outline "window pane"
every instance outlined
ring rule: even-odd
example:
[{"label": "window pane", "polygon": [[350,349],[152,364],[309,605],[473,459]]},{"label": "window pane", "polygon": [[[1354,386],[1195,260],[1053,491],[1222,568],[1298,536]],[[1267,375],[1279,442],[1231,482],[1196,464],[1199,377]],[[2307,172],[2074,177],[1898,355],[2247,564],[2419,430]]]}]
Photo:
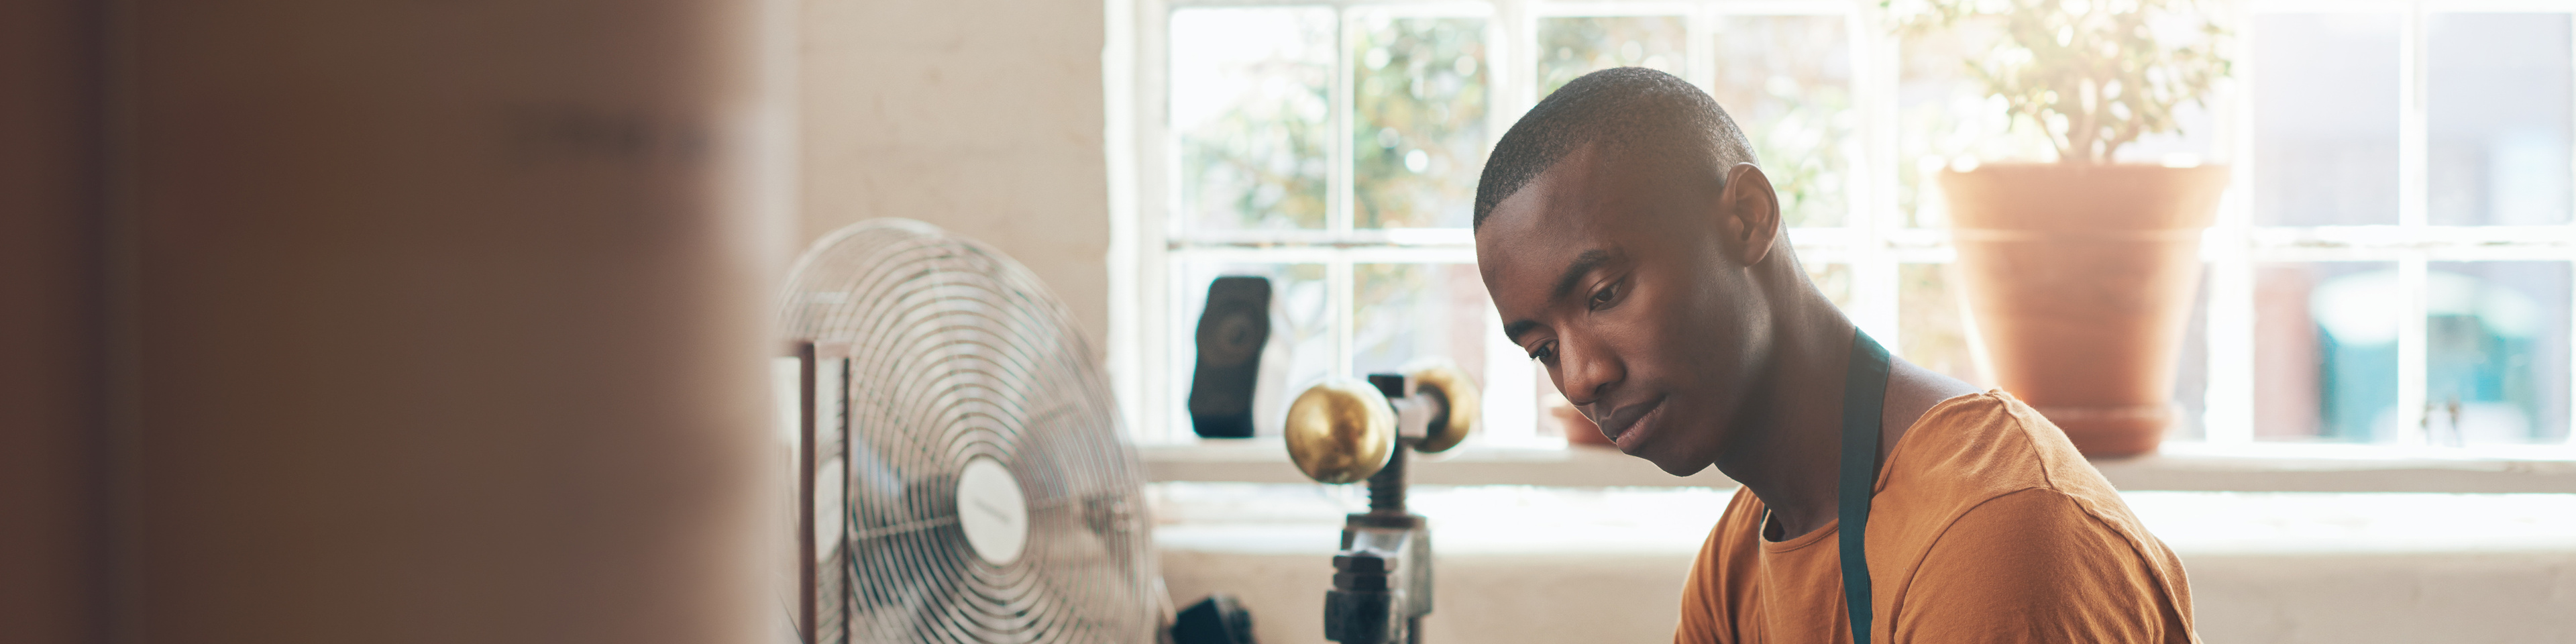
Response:
[{"label": "window pane", "polygon": [[1380,15],[1362,20],[1352,38],[1356,97],[1353,128],[1354,220],[1358,227],[1469,227],[1476,183],[1484,160],[1488,98],[1483,18],[1392,18]]},{"label": "window pane", "polygon": [[1592,71],[1623,66],[1645,67],[1685,76],[1686,46],[1686,22],[1682,16],[1628,16],[1624,17],[1590,17],[1544,18],[1538,21],[1538,94],[1543,97],[1575,78]]},{"label": "window pane", "polygon": [[2568,421],[2569,365],[2569,265],[2564,262],[2439,262],[2431,264],[2426,283],[2427,323],[2426,429],[2429,442],[2438,445],[2550,442],[2564,440]]},{"label": "window pane", "polygon": [[1325,224],[1331,82],[1333,70],[1334,14],[1329,8],[1225,8],[1174,10],[1170,24],[1170,122],[1178,142],[1178,220],[1189,230],[1320,228]]},{"label": "window pane", "polygon": [[1846,19],[1839,16],[1733,16],[1720,19],[1717,36],[1718,58],[1713,95],[1752,140],[1759,163],[1777,190],[1787,226],[1843,226],[1847,221],[1849,183],[1854,180],[1849,163],[1860,157],[1855,129],[1859,118],[1852,104],[1853,76]]},{"label": "window pane", "polygon": [[2393,438],[2397,384],[2397,340],[2403,308],[2393,262],[2335,262],[2262,264],[2256,267],[2255,434],[2258,440],[2368,442]]},{"label": "window pane", "polygon": [[1354,265],[1355,292],[1354,375],[1397,371],[1419,359],[1449,360],[1480,384],[1484,379],[1486,331],[1495,323],[1481,278],[1472,264],[1386,264]]},{"label": "window pane", "polygon": [[1912,227],[1942,227],[1948,224],[1931,176],[1958,158],[1971,158],[1983,161],[2035,161],[2053,158],[2054,150],[2045,133],[2027,125],[2016,127],[2001,98],[1990,97],[1983,84],[1969,74],[1969,64],[1997,46],[2003,36],[1998,22],[1971,19],[1949,28],[1907,35],[1900,42],[1898,102],[1898,204]]},{"label": "window pane", "polygon": [[1175,316],[1168,384],[1173,398],[1170,413],[1185,437],[1191,424],[1185,406],[1196,366],[1197,350],[1194,331],[1204,312],[1209,286],[1219,276],[1247,275],[1269,278],[1272,287],[1270,336],[1263,350],[1253,412],[1257,435],[1276,435],[1287,404],[1301,387],[1328,377],[1338,362],[1332,348],[1330,301],[1323,264],[1249,264],[1185,261],[1176,266]]},{"label": "window pane", "polygon": [[2263,225],[2395,224],[2398,211],[2399,79],[2399,17],[2393,14],[2263,14],[2255,17],[2252,44],[2255,156],[2255,221]]},{"label": "window pane", "polygon": [[1966,319],[1962,313],[1953,268],[1946,264],[1909,263],[1900,265],[1899,312],[1901,355],[1910,362],[1981,386],[1988,382],[1979,370],[1969,344]]},{"label": "window pane", "polygon": [[2432,14],[2427,24],[2430,220],[2434,224],[2465,225],[2494,224],[2519,225],[2559,224],[2569,221],[2572,170],[2570,165],[2571,79],[2576,77],[2576,65],[2571,65],[2570,17],[2563,14]]}]

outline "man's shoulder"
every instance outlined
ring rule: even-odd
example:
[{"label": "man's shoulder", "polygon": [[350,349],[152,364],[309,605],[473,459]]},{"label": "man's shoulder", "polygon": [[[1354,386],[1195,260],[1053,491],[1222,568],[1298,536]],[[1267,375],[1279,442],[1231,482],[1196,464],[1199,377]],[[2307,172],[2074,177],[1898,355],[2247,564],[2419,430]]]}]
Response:
[{"label": "man's shoulder", "polygon": [[1902,581],[1884,600],[1893,630],[1923,640],[2003,642],[2012,641],[2084,641],[2193,642],[2189,588],[2179,560],[2163,544],[2125,518],[2125,510],[2106,511],[2085,499],[2047,488],[2030,488],[1992,498],[1944,524],[1926,539],[1891,545],[1890,562],[1870,561],[1874,574]]},{"label": "man's shoulder", "polygon": [[1990,493],[1997,495],[2032,487],[2043,487],[2078,495],[2110,491],[2108,486],[2059,429],[2035,409],[1999,389],[1954,397],[1933,407],[1914,423],[1890,454],[1881,478],[1881,494],[1907,487],[1937,486],[1962,494]]},{"label": "man's shoulder", "polygon": [[1904,515],[1898,522],[1941,524],[1957,518],[1993,499],[2037,488],[2073,499],[2086,511],[2110,505],[2127,514],[2115,490],[2076,450],[2059,429],[2031,407],[1999,390],[1955,397],[1931,408],[1909,429],[1888,458],[1877,490],[1874,514]]},{"label": "man's shoulder", "polygon": [[2189,641],[2188,587],[2177,558],[2139,522],[2113,487],[2075,449],[2060,430],[2029,406],[1998,390],[1950,399],[1925,414],[1892,451],[1873,504],[1870,531],[1873,572],[1909,581],[1897,602],[1938,596],[1944,604],[1985,606],[1992,612],[1954,606],[1941,629],[1922,621],[1934,614],[1898,609],[1910,632],[1926,633],[1996,621],[2002,618],[2120,626],[2127,636],[2088,639]]}]

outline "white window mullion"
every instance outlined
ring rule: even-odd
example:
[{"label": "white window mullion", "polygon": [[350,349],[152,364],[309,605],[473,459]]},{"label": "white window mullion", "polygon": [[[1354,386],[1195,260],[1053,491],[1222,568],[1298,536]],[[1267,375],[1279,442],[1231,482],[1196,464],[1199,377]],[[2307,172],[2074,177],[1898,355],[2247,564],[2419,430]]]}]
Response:
[{"label": "white window mullion", "polygon": [[[1135,45],[1121,68],[1128,74],[1126,90],[1133,99],[1124,110],[1110,109],[1110,119],[1122,118],[1133,127],[1127,131],[1129,172],[1125,176],[1136,182],[1123,205],[1112,203],[1113,253],[1110,261],[1112,296],[1111,375],[1132,435],[1141,442],[1179,443],[1191,439],[1191,434],[1173,421],[1175,406],[1164,384],[1172,381],[1171,346],[1164,339],[1172,327],[1167,316],[1178,300],[1165,240],[1173,236],[1179,182],[1171,180],[1173,139],[1169,130],[1168,26],[1170,9],[1163,0],[1134,0],[1126,16],[1110,15],[1110,37],[1119,38],[1119,24],[1131,26]],[[1121,62],[1104,55],[1104,67]],[[1120,131],[1113,127],[1108,135],[1114,141]],[[1106,91],[1116,94],[1115,77]],[[1118,163],[1112,159],[1113,182]]]},{"label": "white window mullion", "polygon": [[1353,341],[1355,325],[1354,266],[1346,251],[1335,250],[1333,259],[1326,264],[1329,303],[1327,315],[1336,322],[1331,325],[1331,342],[1334,360],[1333,374],[1354,376]]},{"label": "white window mullion", "polygon": [[2405,14],[2399,42],[2400,106],[2400,124],[2399,155],[2400,171],[2398,224],[2414,232],[2428,223],[2428,127],[2426,87],[2425,13],[2417,2]]},{"label": "white window mullion", "polygon": [[1536,0],[1496,0],[1494,10],[1485,30],[1487,41],[1488,106],[1486,151],[1490,152],[1502,136],[1535,101],[1536,71],[1536,24],[1529,6]]},{"label": "white window mullion", "polygon": [[1684,72],[1686,81],[1714,94],[1717,63],[1717,43],[1720,20],[1715,5],[1711,3],[1698,3],[1693,5],[1685,15],[1685,57]]},{"label": "white window mullion", "polygon": [[[1137,312],[1144,308],[1138,294],[1139,231],[1137,225],[1137,193],[1143,183],[1135,172],[1139,146],[1137,109],[1137,49],[1142,43],[1135,30],[1137,0],[1107,0],[1104,4],[1104,44],[1102,56],[1103,138],[1110,247],[1105,262],[1109,304],[1106,367],[1114,391],[1126,394],[1113,399],[1123,418],[1142,419],[1143,408],[1137,407],[1141,378],[1136,367]],[[1130,439],[1138,435],[1137,429],[1129,429]]]},{"label": "white window mullion", "polygon": [[1878,12],[1854,8],[1859,12],[1848,21],[1850,51],[1854,61],[1855,99],[1863,120],[1857,132],[1863,143],[1863,153],[1855,160],[1858,182],[1853,194],[1847,219],[1858,235],[1857,248],[1863,249],[1852,264],[1854,323],[1895,352],[1903,352],[1899,321],[1900,262],[1889,241],[1890,234],[1904,222],[1895,197],[1898,191],[1896,139],[1900,118],[1895,102],[1900,64],[1897,38],[1871,36],[1887,32]]},{"label": "white window mullion", "polygon": [[2409,249],[2398,262],[2399,296],[2402,304],[2399,323],[2395,438],[2398,445],[2421,446],[2427,444],[2424,428],[2426,414],[2427,354],[2426,290],[2427,262],[2422,251]]},{"label": "white window mullion", "polygon": [[1327,143],[1329,166],[1327,181],[1327,227],[1329,236],[1345,239],[1352,232],[1354,217],[1354,152],[1351,147],[1355,115],[1355,62],[1350,54],[1355,42],[1358,17],[1353,9],[1343,6],[1336,8],[1334,75],[1329,97],[1331,104],[1330,139]]},{"label": "white window mullion", "polygon": [[1167,304],[1159,316],[1164,336],[1158,336],[1156,342],[1162,346],[1155,356],[1165,370],[1164,381],[1152,384],[1157,421],[1163,424],[1162,434],[1174,442],[1190,442],[1197,438],[1186,410],[1186,384],[1194,376],[1195,330],[1199,311],[1190,310],[1180,304],[1204,294],[1207,284],[1189,282],[1193,272],[1186,269],[1187,258],[1179,253],[1170,253],[1160,290]]},{"label": "white window mullion", "polygon": [[[1897,204],[1892,187],[1897,178],[1894,170],[1899,166],[1895,158],[1897,61],[1885,39],[1867,36],[1887,31],[1876,12],[1855,10],[1844,14],[1848,54],[1854,62],[1854,109],[1862,112],[1856,129],[1857,149],[1845,148],[1854,167],[1847,170],[1861,180],[1846,182],[1847,221],[1864,228],[1864,243],[1880,247],[1887,226],[1878,224],[1902,219],[1893,215]],[[1887,187],[1877,180],[1884,175]],[[1880,200],[1882,192],[1892,198]]]},{"label": "white window mullion", "polygon": [[[1493,19],[1486,33],[1495,45],[1489,48],[1489,134],[1487,152],[1537,100],[1538,30],[1536,0],[1497,0]],[[1536,390],[1536,378],[1526,354],[1503,335],[1499,314],[1489,300],[1482,311],[1486,330],[1483,416],[1482,440],[1489,445],[1524,446],[1534,443],[1538,413],[1537,402],[1524,396]]]},{"label": "white window mullion", "polygon": [[[1355,153],[1351,146],[1356,106],[1355,80],[1357,63],[1351,54],[1360,28],[1358,12],[1346,5],[1336,7],[1335,72],[1331,93],[1332,115],[1328,185],[1328,231],[1334,238],[1347,238],[1354,228],[1355,192]],[[1344,253],[1337,250],[1326,264],[1328,312],[1334,375],[1352,375],[1352,340],[1355,323],[1353,300],[1354,289],[1352,264]]]},{"label": "white window mullion", "polygon": [[[2216,242],[2203,252],[2209,261],[2206,362],[2203,428],[2205,441],[2216,444],[2242,444],[2254,440],[2255,342],[2255,267],[2251,259],[2247,234],[2251,197],[2242,187],[2222,197],[2217,225],[2204,243]],[[2231,171],[2240,187],[2249,184],[2251,172],[2244,161],[2249,156],[2238,156],[2239,162]]]},{"label": "white window mullion", "polygon": [[[2409,5],[2400,34],[2400,51],[2399,228],[2411,238],[2418,237],[2429,221],[2428,148],[2429,144],[2426,87],[2426,14],[2420,1]],[[2427,354],[2425,311],[2426,253],[2420,249],[2402,250],[2397,268],[2401,306],[2398,319],[2395,436],[2400,445],[2423,445]]]},{"label": "white window mullion", "polygon": [[2230,166],[2231,189],[2223,193],[2212,234],[2204,236],[2204,255],[2209,258],[2206,363],[2203,428],[2204,441],[2215,444],[2249,444],[2254,437],[2255,341],[2255,268],[2250,247],[2255,184],[2253,85],[2258,70],[2245,43],[2254,38],[2251,14],[2242,3],[2227,5],[2228,21],[2240,35],[2223,54],[2234,60],[2235,82],[2222,96],[2217,138]]},{"label": "white window mullion", "polygon": [[1537,401],[1533,400],[1538,384],[1535,366],[1524,351],[1502,335],[1501,319],[1489,302],[1484,309],[1485,342],[1485,394],[1483,398],[1484,434],[1479,440],[1491,445],[1529,445],[1536,442]]}]

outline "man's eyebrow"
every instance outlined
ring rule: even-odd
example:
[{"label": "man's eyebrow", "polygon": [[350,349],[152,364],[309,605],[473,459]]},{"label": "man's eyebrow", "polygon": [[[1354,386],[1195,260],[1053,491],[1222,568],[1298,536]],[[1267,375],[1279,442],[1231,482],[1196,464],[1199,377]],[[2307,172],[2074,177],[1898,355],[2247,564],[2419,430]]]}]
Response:
[{"label": "man's eyebrow", "polygon": [[1552,291],[1551,300],[1560,300],[1569,295],[1586,274],[1615,258],[1612,253],[1599,249],[1583,251],[1573,260],[1561,274]]},{"label": "man's eyebrow", "polygon": [[[1553,288],[1550,301],[1561,300],[1572,292],[1584,276],[1604,264],[1617,258],[1616,254],[1606,250],[1594,249],[1582,252],[1568,265]],[[1524,319],[1508,323],[1504,328],[1504,337],[1517,342],[1521,335],[1534,329],[1539,325],[1537,321]]]}]

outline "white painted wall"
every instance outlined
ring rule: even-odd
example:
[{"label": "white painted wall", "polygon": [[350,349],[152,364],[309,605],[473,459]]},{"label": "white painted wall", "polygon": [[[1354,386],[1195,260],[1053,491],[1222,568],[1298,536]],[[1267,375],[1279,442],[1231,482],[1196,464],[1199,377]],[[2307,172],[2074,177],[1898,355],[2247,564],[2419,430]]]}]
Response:
[{"label": "white painted wall", "polygon": [[[2350,644],[2465,642],[2576,642],[2576,551],[2486,553],[2219,554],[2182,552],[2194,591],[2198,633],[2209,643]],[[1481,554],[1439,557],[1436,564],[1436,609],[1426,620],[1426,643],[1613,643],[1670,641],[1690,553],[1617,553],[1588,555],[1568,553]],[[1166,547],[1161,563],[1176,602],[1194,602],[1212,592],[1234,593],[1252,613],[1258,637],[1263,642],[1322,642],[1322,601],[1331,577],[1329,543],[1310,553],[1237,552]]]},{"label": "white painted wall", "polygon": [[1105,355],[1108,309],[1109,206],[1103,130],[1103,4],[1097,1],[1021,2],[1002,0],[802,0],[800,83],[802,224],[799,249],[827,231],[871,217],[902,217],[923,220],[993,245],[1035,271],[1070,308],[1095,351]]},{"label": "white painted wall", "polygon": [[[2240,642],[2346,644],[2429,642],[2576,642],[2576,494],[2229,493],[2145,491],[2122,495],[2144,523],[2181,556],[2192,586],[2199,634],[2210,643]],[[1731,488],[1601,489],[1420,486],[1411,494],[1410,507],[1429,518],[1435,547],[1436,608],[1428,620],[1426,643],[1669,642],[1687,568],[1733,492]],[[1237,595],[1252,612],[1262,642],[1320,642],[1322,603],[1342,512],[1359,510],[1357,490],[1311,485],[1164,483],[1150,488],[1167,586],[1184,605],[1217,591]]]}]

